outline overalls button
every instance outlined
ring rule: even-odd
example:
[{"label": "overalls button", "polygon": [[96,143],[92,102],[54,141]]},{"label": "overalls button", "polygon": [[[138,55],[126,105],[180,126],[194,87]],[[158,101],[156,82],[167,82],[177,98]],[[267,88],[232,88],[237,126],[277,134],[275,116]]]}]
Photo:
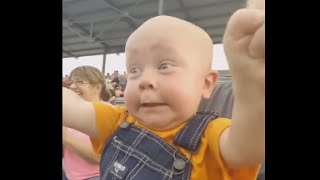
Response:
[{"label": "overalls button", "polygon": [[185,161],[181,159],[176,159],[173,164],[174,168],[178,170],[181,170],[185,168]]},{"label": "overalls button", "polygon": [[130,124],[129,122],[123,122],[120,126],[120,128],[126,129],[127,128],[131,125]]}]

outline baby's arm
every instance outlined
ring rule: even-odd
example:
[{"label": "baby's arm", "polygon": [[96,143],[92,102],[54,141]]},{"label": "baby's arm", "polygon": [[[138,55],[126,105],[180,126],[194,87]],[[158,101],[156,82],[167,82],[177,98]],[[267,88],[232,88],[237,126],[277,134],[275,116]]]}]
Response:
[{"label": "baby's arm", "polygon": [[64,126],[75,129],[84,133],[90,136],[91,137],[97,137],[96,122],[95,117],[95,113],[94,109],[93,104],[82,99],[82,98],[72,91],[66,88],[63,88],[63,126]]},{"label": "baby's arm", "polygon": [[220,141],[220,149],[224,160],[230,168],[238,168],[256,165],[263,162],[265,153],[265,24],[264,17],[265,13],[264,9],[241,9],[232,15],[228,23],[225,33],[223,42],[227,59],[229,64],[233,79],[234,105],[232,116],[232,123],[231,127],[225,130],[221,136]]}]

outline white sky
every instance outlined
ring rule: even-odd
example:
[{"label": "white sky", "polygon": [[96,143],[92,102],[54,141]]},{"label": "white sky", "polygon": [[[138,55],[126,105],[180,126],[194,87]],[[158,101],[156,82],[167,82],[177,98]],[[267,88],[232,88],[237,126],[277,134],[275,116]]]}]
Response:
[{"label": "white sky", "polygon": [[[64,58],[63,61],[63,76],[65,75],[69,75],[71,71],[75,68],[79,66],[88,65],[96,67],[101,70],[102,70],[102,66],[103,56],[101,55],[98,55],[94,56],[89,56],[81,57],[77,59],[73,58]],[[113,70],[118,70],[120,74],[123,74],[125,70],[126,72],[125,61],[125,55],[126,54],[122,53],[118,55],[114,54],[110,54],[106,56],[106,58],[105,73],[109,73],[111,74],[115,71]],[[213,46],[214,50],[214,55],[212,68],[216,70],[225,70],[229,69],[225,56],[222,44],[217,44]]]}]

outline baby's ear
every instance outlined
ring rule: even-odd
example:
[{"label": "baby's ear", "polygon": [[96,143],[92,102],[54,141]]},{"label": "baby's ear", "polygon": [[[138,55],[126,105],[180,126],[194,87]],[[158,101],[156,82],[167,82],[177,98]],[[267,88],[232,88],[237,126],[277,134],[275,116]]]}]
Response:
[{"label": "baby's ear", "polygon": [[212,70],[205,76],[205,84],[204,84],[202,96],[207,99],[211,97],[210,96],[215,86],[218,79],[219,74],[218,71]]}]

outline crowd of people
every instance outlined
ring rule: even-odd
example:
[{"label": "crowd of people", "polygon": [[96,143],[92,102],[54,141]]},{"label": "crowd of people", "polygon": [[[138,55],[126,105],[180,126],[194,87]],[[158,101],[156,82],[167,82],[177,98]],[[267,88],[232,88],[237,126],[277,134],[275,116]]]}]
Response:
[{"label": "crowd of people", "polygon": [[[105,84],[104,85],[106,88],[106,92],[105,92],[109,99],[110,100],[106,101],[113,105],[117,105],[116,99],[124,96],[124,89],[125,91],[127,81],[126,72],[123,73],[125,74],[119,74],[119,73],[116,69],[112,75],[108,75],[110,74],[108,72],[104,77]],[[65,75],[63,78],[63,87],[69,88],[72,83],[71,77],[69,75]],[[103,73],[100,71],[99,69],[100,73]]]}]

